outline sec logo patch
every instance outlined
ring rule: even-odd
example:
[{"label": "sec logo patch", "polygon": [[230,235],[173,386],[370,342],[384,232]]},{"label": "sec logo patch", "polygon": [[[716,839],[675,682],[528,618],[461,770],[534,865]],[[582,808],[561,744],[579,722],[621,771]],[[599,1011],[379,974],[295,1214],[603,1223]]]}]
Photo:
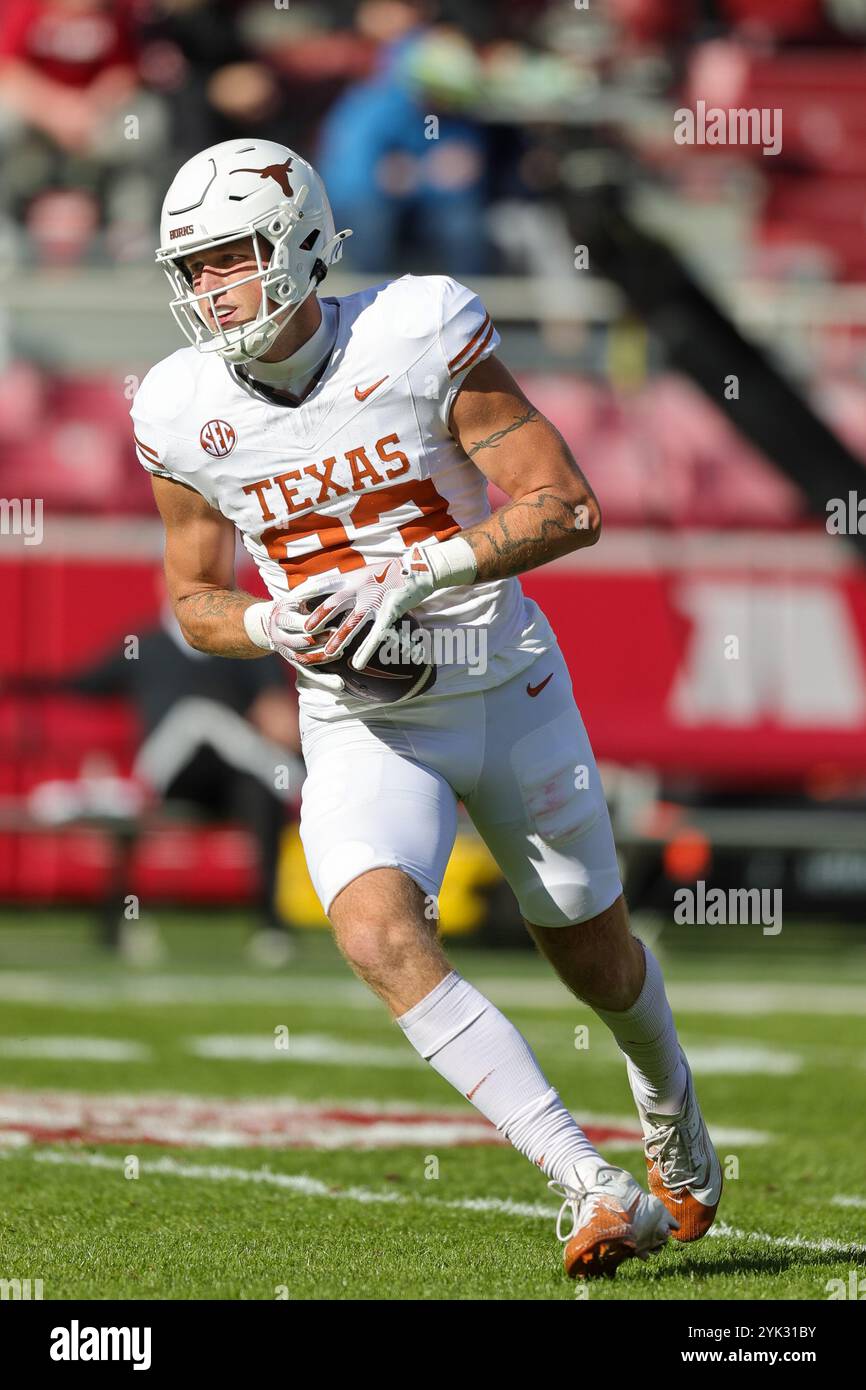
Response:
[{"label": "sec logo patch", "polygon": [[236,432],[232,426],[223,420],[214,419],[207,422],[203,427],[200,434],[201,447],[209,454],[216,457],[224,457],[231,453],[237,441]]}]

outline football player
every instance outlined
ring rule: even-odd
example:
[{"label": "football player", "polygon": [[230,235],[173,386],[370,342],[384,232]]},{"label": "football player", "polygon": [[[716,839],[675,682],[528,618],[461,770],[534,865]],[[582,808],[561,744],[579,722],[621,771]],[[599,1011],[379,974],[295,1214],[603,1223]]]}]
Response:
[{"label": "football player", "polygon": [[[630,931],[603,791],[565,663],[545,614],[523,594],[518,575],[599,539],[599,504],[559,433],[533,406],[495,354],[500,336],[475,293],[446,276],[408,276],[338,299],[317,292],[350,231],[336,232],[325,189],[311,165],[282,144],[240,138],[205,150],[181,167],[165,198],[157,260],[171,281],[173,314],[190,343],[151,369],[132,404],[137,457],[150,474],[166,534],[165,571],[178,622],[192,647],[235,658],[277,651],[296,669],[305,762],[301,831],[309,871],[343,955],[385,1004],[413,1047],[543,1172],[563,1200],[557,1226],[569,1275],[611,1274],[622,1260],[705,1235],[720,1199],[721,1174],[678,1038],[657,960]],[[435,929],[436,900],[452,847],[461,800],[517,897],[530,934],[563,982],[605,1022],[623,1052],[643,1129],[650,1193],[596,1150],[548,1082],[524,1036],[446,958]],[[383,645],[411,616],[434,641],[426,677],[358,684],[375,667],[388,678]],[[264,602],[235,587],[235,532],[253,558],[272,598]],[[512,499],[491,513],[488,481]]]}]

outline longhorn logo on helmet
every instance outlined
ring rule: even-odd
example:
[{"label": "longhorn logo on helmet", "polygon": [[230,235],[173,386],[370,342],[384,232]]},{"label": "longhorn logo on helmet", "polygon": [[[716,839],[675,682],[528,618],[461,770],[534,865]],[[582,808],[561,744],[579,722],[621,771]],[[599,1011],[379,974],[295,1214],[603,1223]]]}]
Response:
[{"label": "longhorn logo on helmet", "polygon": [[289,182],[288,175],[292,167],[292,159],[287,159],[283,164],[275,163],[260,169],[252,168],[245,168],[233,169],[229,173],[245,172],[258,173],[261,179],[272,178],[278,183],[285,197],[293,196],[293,190]]}]

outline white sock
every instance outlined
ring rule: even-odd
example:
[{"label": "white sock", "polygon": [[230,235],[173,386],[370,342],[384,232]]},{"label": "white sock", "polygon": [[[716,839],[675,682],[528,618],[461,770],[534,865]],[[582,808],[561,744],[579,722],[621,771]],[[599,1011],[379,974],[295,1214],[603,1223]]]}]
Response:
[{"label": "white sock", "polygon": [[416,1050],[506,1136],[512,1145],[553,1179],[572,1182],[575,1168],[583,1184],[591,1185],[599,1167],[610,1167],[589,1141],[542,1073],[531,1049],[516,1027],[469,982],[453,970],[426,996],[396,1021]]},{"label": "white sock", "polygon": [[674,1019],[666,997],[661,969],[652,952],[641,942],[646,958],[646,977],[642,990],[634,1004],[627,1011],[615,1012],[595,1008],[595,1012],[610,1028],[621,1050],[628,1059],[628,1075],[634,1097],[650,1112],[670,1115],[678,1112],[685,1098],[687,1079],[680,1052]]}]

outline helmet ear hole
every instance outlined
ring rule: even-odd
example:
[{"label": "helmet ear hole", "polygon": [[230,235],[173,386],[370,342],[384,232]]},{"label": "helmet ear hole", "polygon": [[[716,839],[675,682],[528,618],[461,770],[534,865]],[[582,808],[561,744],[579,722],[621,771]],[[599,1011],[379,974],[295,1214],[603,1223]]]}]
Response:
[{"label": "helmet ear hole", "polygon": [[[171,284],[171,309],[187,340],[204,353],[213,352],[234,363],[259,356],[282,330],[294,308],[300,308],[334,261],[335,230],[332,211],[320,177],[308,162],[282,143],[243,136],[222,142],[194,156],[180,168],[163,200],[157,258]],[[220,315],[213,315],[213,280],[198,273],[203,267],[201,254],[242,239],[251,249],[256,263],[237,273],[240,281],[256,287],[261,300],[254,320],[229,328]],[[193,219],[179,228],[185,217]]]}]

